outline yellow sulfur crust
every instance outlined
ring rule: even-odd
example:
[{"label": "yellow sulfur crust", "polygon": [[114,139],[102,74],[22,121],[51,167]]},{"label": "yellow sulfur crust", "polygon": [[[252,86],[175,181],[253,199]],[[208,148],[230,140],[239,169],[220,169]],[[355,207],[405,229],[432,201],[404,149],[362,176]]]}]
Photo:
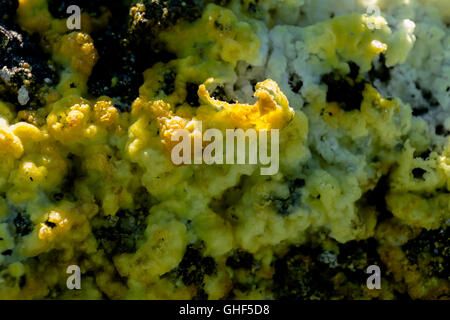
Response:
[{"label": "yellow sulfur crust", "polygon": [[[46,104],[42,109],[16,112],[11,104],[0,101],[0,243],[0,251],[13,250],[13,257],[0,256],[0,299],[52,298],[53,288],[65,286],[67,265],[80,265],[83,274],[93,271],[96,277],[86,276],[81,291],[63,291],[58,298],[100,299],[103,294],[112,299],[190,299],[196,295],[197,288],[166,276],[180,264],[189,244],[203,242],[203,255],[212,257],[216,263],[216,273],[205,276],[203,288],[211,300],[228,297],[235,279],[249,279],[246,271],[229,269],[226,264],[227,257],[236,249],[248,251],[258,259],[260,265],[253,275],[259,286],[245,292],[234,290],[235,298],[258,299],[270,297],[275,257],[291,245],[305,242],[310,232],[327,231],[338,243],[375,237],[386,240],[380,250],[383,261],[394,270],[395,277],[404,277],[414,298],[449,294],[448,281],[425,278],[419,271],[402,265],[405,253],[393,244],[407,241],[416,228],[436,229],[450,218],[450,138],[443,152],[433,152],[427,160],[415,158],[415,152],[430,143],[428,136],[415,134],[424,124],[412,117],[411,107],[399,100],[385,97],[371,84],[365,84],[361,108],[349,112],[341,110],[336,102],[326,102],[326,87],[318,85],[309,87],[310,105],[304,110],[294,108],[275,80],[264,78],[254,86],[254,96],[247,101],[222,102],[212,96],[213,89],[224,82],[237,80],[235,69],[241,63],[258,64],[262,43],[253,22],[228,9],[209,4],[201,18],[191,23],[182,22],[161,33],[160,38],[178,58],[166,63],[157,63],[145,71],[139,97],[132,103],[130,112],[121,112],[115,100],[105,96],[94,98],[87,93],[87,81],[99,57],[89,32],[107,22],[107,14],[94,18],[83,14],[83,30],[66,32],[63,21],[51,17],[45,0],[19,0],[18,21],[27,32],[36,32],[48,39],[47,48],[60,68],[60,82],[46,94]],[[170,160],[171,137],[176,129],[194,130],[194,120],[202,120],[203,129],[280,129],[280,172],[270,178],[259,175],[259,165],[174,165]],[[302,29],[304,45],[328,71],[349,72],[348,60],[356,62],[364,73],[368,71],[374,58],[384,51],[393,62],[402,58],[395,55],[392,33],[384,19],[373,21],[365,15],[355,14],[325,21]],[[135,251],[107,256],[92,232],[100,218],[112,219],[122,210],[143,210],[145,228]],[[330,137],[336,132],[345,137],[336,145],[334,160],[345,159],[356,168],[344,168],[319,157],[310,139],[320,116]],[[391,172],[386,203],[395,220],[377,226],[378,213],[375,207],[365,207],[358,202],[364,193],[374,188],[380,177]],[[279,215],[274,208],[275,198],[289,198],[289,178],[299,172],[300,167],[306,173],[301,205],[288,215]],[[26,236],[17,240],[5,221],[12,207],[17,207],[29,213],[34,229]],[[186,102],[186,82],[195,83],[200,106],[194,108]],[[176,72],[173,92],[167,95],[160,89],[165,74],[171,70]],[[340,150],[339,143],[359,147],[361,156],[353,157]],[[381,293],[365,292],[362,297],[389,297],[391,288],[386,286]],[[79,173],[70,190],[62,189],[73,170]],[[138,198],[144,192],[153,205],[142,208]],[[427,171],[419,182],[411,173],[415,167]],[[368,149],[380,159],[373,163],[362,153]],[[395,238],[399,228],[405,228],[405,239]],[[27,284],[20,288],[18,278],[27,276]],[[369,22],[380,25],[376,31],[367,27]],[[51,198],[54,193],[63,193],[63,199]],[[406,42],[404,52],[411,50]],[[28,258],[39,256],[39,262]]]}]

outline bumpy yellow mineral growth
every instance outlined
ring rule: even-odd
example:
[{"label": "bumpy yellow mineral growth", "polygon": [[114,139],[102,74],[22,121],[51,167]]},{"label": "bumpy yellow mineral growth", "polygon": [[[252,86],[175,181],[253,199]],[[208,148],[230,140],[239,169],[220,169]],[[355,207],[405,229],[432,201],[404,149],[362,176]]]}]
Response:
[{"label": "bumpy yellow mineral growth", "polygon": [[[417,299],[449,298],[450,140],[449,94],[450,80],[448,1],[379,1],[380,14],[374,15],[365,1],[186,0],[182,1],[81,1],[81,29],[68,29],[65,0],[6,0],[0,22],[0,299],[285,299],[395,299],[405,295]],[[268,163],[226,162],[238,155],[239,149],[221,162],[174,163],[172,156],[180,130],[187,130],[193,159],[211,149],[205,138],[196,150],[196,140],[211,129],[225,138],[228,130],[254,130],[255,136],[273,130],[266,139],[277,138],[275,147],[257,146],[258,161],[265,150],[277,159],[277,170],[270,175],[260,174]],[[369,265],[379,265],[383,271],[380,290],[368,290],[364,276]],[[79,266],[82,273],[82,290],[67,290],[67,266]]]}]

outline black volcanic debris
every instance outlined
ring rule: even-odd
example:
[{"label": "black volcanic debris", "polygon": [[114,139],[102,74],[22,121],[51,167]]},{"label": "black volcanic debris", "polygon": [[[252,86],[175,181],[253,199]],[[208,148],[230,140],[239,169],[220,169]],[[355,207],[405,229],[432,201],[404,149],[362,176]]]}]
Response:
[{"label": "black volcanic debris", "polygon": [[29,215],[25,214],[26,213],[19,212],[15,218],[14,217],[13,223],[15,227],[16,231],[16,235],[20,237],[26,236],[32,232],[34,226],[30,219]]},{"label": "black volcanic debris", "polygon": [[[200,15],[203,6],[196,7],[197,1],[139,1],[130,7],[121,9],[130,11],[129,20],[123,18],[123,12],[119,11],[116,18],[114,9],[110,25],[106,29],[93,33],[94,44],[99,54],[99,60],[94,67],[88,82],[88,88],[90,93],[95,96],[105,95],[118,99],[118,105],[124,111],[128,111],[132,102],[139,96],[139,88],[143,83],[143,72],[157,62],[165,63],[176,58],[176,56],[166,51],[164,45],[157,40],[157,33],[181,19],[190,21]],[[163,92],[167,95],[173,93],[176,74],[168,71],[164,76]]]},{"label": "black volcanic debris", "polygon": [[251,270],[255,263],[255,260],[252,254],[246,251],[242,250],[236,250],[227,258],[226,263],[227,266],[233,269],[244,269]]},{"label": "black volcanic debris", "polygon": [[[423,159],[421,160],[425,160],[429,159],[430,155],[432,151],[429,147],[428,149],[421,153],[417,155],[417,157]],[[415,156],[416,158],[416,155]]]},{"label": "black volcanic debris", "polygon": [[258,13],[259,11],[258,5],[259,1],[260,0],[251,0],[253,1],[249,1],[247,6],[246,9],[248,13],[254,15]]},{"label": "black volcanic debris", "polygon": [[223,101],[231,104],[236,102],[235,100],[228,96],[223,85],[218,85],[211,93],[211,97],[217,100]]},{"label": "black volcanic debris", "polygon": [[295,300],[304,300],[313,298],[320,299],[328,299],[332,296],[333,290],[333,285],[330,280],[332,271],[326,263],[320,261],[319,256],[321,253],[321,249],[312,247],[306,246],[297,246],[291,247],[288,253],[275,261],[274,286],[273,291],[276,299]]},{"label": "black volcanic debris", "polygon": [[163,83],[162,90],[164,93],[164,94],[168,96],[172,94],[175,90],[175,83],[176,75],[175,71],[171,70],[169,70],[163,74]]},{"label": "black volcanic debris", "polygon": [[186,102],[192,107],[196,107],[200,106],[200,104],[198,94],[198,86],[197,84],[188,82],[187,84],[186,82]]},{"label": "black volcanic debris", "polygon": [[[30,216],[23,208],[16,207],[15,205],[9,204],[9,215],[14,218],[10,220],[8,219],[9,224],[8,228],[10,232],[14,239],[15,247],[23,238],[33,232],[34,226],[33,222],[31,221]],[[1,255],[6,256],[13,256],[14,250],[11,246],[7,249],[0,253]],[[0,236],[0,245],[4,239]]]},{"label": "black volcanic debris", "polygon": [[159,32],[177,23],[181,20],[191,22],[199,18],[203,12],[204,6],[203,0],[149,0],[140,0],[134,4],[130,11],[131,20],[130,25],[130,32],[132,40],[138,42],[152,43]]},{"label": "black volcanic debris", "polygon": [[350,69],[350,73],[348,75],[350,78],[356,80],[357,76],[358,78],[360,68],[359,67],[356,63],[353,62],[349,62],[348,64]]},{"label": "black volcanic debris", "polygon": [[418,107],[413,107],[412,110],[412,115],[415,116],[421,116],[425,114],[429,111],[427,107],[423,107],[417,108]]},{"label": "black volcanic debris", "polygon": [[290,75],[289,80],[289,85],[291,89],[294,93],[299,93],[301,88],[303,87],[303,82],[300,77],[300,76],[295,73],[294,73]]},{"label": "black volcanic debris", "polygon": [[305,181],[302,179],[296,179],[289,182],[289,196],[286,198],[278,198],[272,199],[272,203],[274,206],[278,214],[285,216],[290,215],[301,203],[301,195],[302,197],[301,188],[305,185]]},{"label": "black volcanic debris", "polygon": [[390,81],[391,77],[390,73],[392,68],[393,67],[387,67],[386,64],[386,58],[384,54],[380,54],[377,62],[373,62],[372,64],[372,68],[370,70],[368,74],[369,78],[372,83],[373,84],[376,79],[380,80],[382,83],[386,83]]},{"label": "black volcanic debris", "polygon": [[449,135],[450,135],[450,131],[445,129],[444,125],[440,124],[438,124],[435,129],[435,134],[438,135],[444,136]]},{"label": "black volcanic debris", "polygon": [[220,6],[225,7],[232,1],[230,0],[214,0],[214,2],[215,4]]},{"label": "black volcanic debris", "polygon": [[364,203],[370,206],[375,207],[378,214],[377,221],[379,223],[392,217],[392,213],[388,209],[386,200],[386,196],[390,189],[389,180],[389,176],[384,174],[378,181],[374,189],[368,191],[363,195],[362,199],[367,203]]},{"label": "black volcanic debris", "polygon": [[322,76],[321,81],[328,86],[326,98],[327,102],[337,102],[340,108],[345,111],[360,110],[360,106],[363,100],[363,92],[365,88],[365,81],[360,77],[358,77],[359,72],[359,68],[355,63],[349,63],[350,69],[350,73],[346,76],[343,75],[337,72],[332,72]]},{"label": "black volcanic debris", "polygon": [[436,107],[439,106],[439,103],[430,90],[424,88],[417,82],[416,81],[415,86],[420,92],[425,103],[417,105],[413,105],[413,115],[415,116],[419,116],[428,113],[431,109]]},{"label": "black volcanic debris", "polygon": [[40,47],[37,40],[21,31],[10,28],[0,22],[0,94],[3,99],[23,108],[28,107],[35,108],[41,106],[43,101],[42,93],[46,85],[56,84],[57,75],[49,65],[48,57]]},{"label": "black volcanic debris", "polygon": [[432,230],[424,230],[416,237],[410,240],[402,246],[402,248],[411,264],[416,265],[421,272],[427,276],[433,276],[445,279],[450,280],[450,232],[448,227]]},{"label": "black volcanic debris", "polygon": [[1,0],[0,3],[0,23],[3,19],[4,22],[12,23],[13,20],[15,16],[17,8],[18,8],[18,0]]},{"label": "black volcanic debris", "polygon": [[67,157],[70,160],[66,176],[63,179],[63,181],[60,187],[56,189],[54,193],[50,195],[51,199],[56,202],[60,201],[64,198],[73,201],[77,200],[76,192],[76,188],[77,180],[85,175],[82,168],[83,167],[83,163],[81,158],[71,153],[69,153]]},{"label": "black volcanic debris", "polygon": [[147,217],[152,206],[157,202],[148,192],[144,187],[139,187],[134,197],[135,209],[121,209],[113,216],[100,216],[93,220],[92,227],[92,232],[98,244],[98,248],[103,250],[107,257],[111,258],[118,254],[125,253],[134,253],[138,248],[139,243],[145,239],[145,231],[147,227]]},{"label": "black volcanic debris", "polygon": [[204,257],[200,249],[194,245],[188,245],[188,246],[182,260],[177,268],[177,272],[178,276],[182,279],[183,283],[188,286],[193,284],[197,285],[201,285],[203,281],[205,275],[210,275],[214,273],[216,269],[216,264],[213,258],[208,256]]},{"label": "black volcanic debris", "polygon": [[357,241],[355,240],[339,245],[339,253],[337,257],[338,269],[342,270],[347,280],[364,285],[368,276],[366,272],[367,267],[373,265],[380,267],[382,274],[385,274],[386,268],[381,259],[377,251],[377,242],[374,238],[370,238],[362,241]]},{"label": "black volcanic debris", "polygon": [[419,179],[424,179],[424,175],[426,172],[427,171],[421,168],[414,168],[412,171],[412,173],[415,179],[421,180]]},{"label": "black volcanic debris", "polygon": [[177,23],[181,19],[191,22],[197,19],[201,16],[204,6],[203,0],[168,0],[167,3],[167,9],[168,17],[173,24]]},{"label": "black volcanic debris", "polygon": [[[81,12],[85,12],[93,16],[99,16],[105,8],[104,6],[108,3],[108,1],[102,0],[94,0],[96,1],[90,0],[48,0],[48,9],[52,16],[59,19],[67,18],[70,14],[67,13],[67,8],[72,5],[80,6]],[[113,3],[116,2],[121,2],[119,1],[109,1]]]},{"label": "black volcanic debris", "polygon": [[[140,0],[134,2],[129,9],[129,19],[127,32],[128,40],[132,47],[135,54],[140,61],[147,63],[146,69],[156,62],[167,62],[176,58],[174,54],[170,53],[166,50],[165,45],[159,41],[158,34],[162,31],[182,21],[191,22],[201,17],[204,7],[203,0],[188,0],[184,1],[176,0]],[[151,48],[150,53],[148,48]]]},{"label": "black volcanic debris", "polygon": [[142,55],[149,50],[141,50],[131,41],[123,14],[117,19],[113,12],[111,23],[104,29],[93,33],[92,37],[99,56],[99,59],[93,69],[88,81],[88,87],[89,93],[95,96],[100,96],[105,95],[115,99],[120,110],[125,111],[129,111],[131,104],[139,95],[139,88],[144,81],[142,72],[150,66],[153,59],[151,55],[145,57]]},{"label": "black volcanic debris", "polygon": [[129,106],[132,102],[139,94],[139,88],[143,82],[143,69],[139,67],[136,56],[127,38],[126,29],[119,26],[112,25],[107,27],[106,29],[98,33],[93,34],[94,43],[99,55],[99,60],[94,67],[88,81],[88,89],[91,94],[95,96],[106,95],[113,98],[118,98],[125,106]]},{"label": "black volcanic debris", "polygon": [[92,231],[99,245],[99,248],[103,249],[107,256],[111,257],[117,254],[124,253],[136,253],[138,241],[142,239],[147,225],[146,222],[146,218],[149,211],[144,208],[137,210],[120,210],[114,217],[108,216],[104,225],[98,226],[94,226]]},{"label": "black volcanic debris", "polygon": [[116,19],[119,15],[123,16],[128,9],[127,2],[130,1],[92,0],[48,0],[48,9],[51,15],[55,18],[60,19],[64,19],[69,17],[73,13],[67,13],[67,8],[70,6],[75,5],[80,8],[81,13],[87,13],[92,17],[96,18],[109,11]]},{"label": "black volcanic debris", "polygon": [[210,256],[206,256],[203,254],[204,248],[204,243],[202,241],[188,245],[181,261],[176,268],[161,276],[161,278],[167,278],[176,281],[176,279],[180,279],[184,285],[189,286],[193,285],[197,287],[197,293],[193,298],[193,300],[204,300],[208,299],[208,296],[204,289],[204,284],[205,276],[212,275],[216,272],[217,268],[216,261]]},{"label": "black volcanic debris", "polygon": [[11,256],[13,253],[14,252],[10,249],[8,249],[4,251],[1,253],[1,255],[6,256]]},{"label": "black volcanic debris", "polygon": [[[363,241],[351,241],[344,244],[337,244],[338,252],[326,251],[322,247],[309,243],[299,246],[292,246],[286,254],[275,261],[274,290],[275,297],[279,299],[296,300],[353,298],[363,295],[367,277],[366,268],[371,265],[379,266],[383,275],[386,269],[377,252],[377,243],[375,239],[371,238]],[[337,282],[341,288],[352,288],[347,291],[335,287]]]},{"label": "black volcanic debris", "polygon": [[143,41],[151,43],[159,30],[163,29],[167,26],[166,23],[165,12],[163,4],[158,1],[139,1],[131,8],[130,13],[131,18],[129,30],[133,40],[138,43]]},{"label": "black volcanic debris", "polygon": [[[164,45],[157,40],[157,33],[183,20],[192,21],[200,17],[204,7],[203,0],[169,1],[137,1],[130,5],[128,1],[49,0],[48,8],[53,17],[62,19],[68,16],[66,11],[68,6],[75,5],[79,6],[81,11],[95,17],[108,10],[113,14],[107,27],[91,34],[96,48],[99,54],[99,59],[93,69],[88,82],[88,92],[96,97],[106,95],[115,99],[116,105],[123,111],[129,111],[132,102],[139,96],[139,88],[143,82],[142,72],[157,62],[167,62],[177,57],[166,51]],[[42,101],[40,90],[42,86],[56,83],[56,75],[48,64],[48,58],[43,54],[38,45],[22,32],[12,30],[1,21],[11,20],[17,8],[17,1],[8,0],[0,2],[1,15],[0,22],[0,93],[4,99],[24,107],[38,107]],[[167,96],[174,91],[174,74],[170,73],[165,75],[163,91]],[[130,11],[129,16],[123,13]]]},{"label": "black volcanic debris", "polygon": [[137,1],[135,5],[143,5],[145,8],[143,17],[144,21],[150,23],[152,27],[158,26],[165,27],[176,24],[181,19],[191,22],[199,18],[203,10],[204,6],[203,0],[145,0],[141,1]]}]

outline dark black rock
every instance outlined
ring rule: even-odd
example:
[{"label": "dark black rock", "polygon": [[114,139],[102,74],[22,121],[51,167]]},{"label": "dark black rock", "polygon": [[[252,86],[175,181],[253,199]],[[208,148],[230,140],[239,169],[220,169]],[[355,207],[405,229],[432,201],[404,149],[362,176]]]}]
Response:
[{"label": "dark black rock", "polygon": [[402,247],[410,263],[417,266],[421,272],[428,276],[433,276],[450,280],[450,232],[448,227],[432,230],[423,230],[417,237],[410,240],[405,244]]},{"label": "dark black rock", "polygon": [[57,73],[49,65],[49,57],[41,48],[38,43],[38,39],[32,36],[29,36],[20,30],[7,27],[0,23],[0,93],[3,99],[15,104],[18,109],[26,108],[36,108],[41,106],[43,101],[42,90],[47,86],[57,83]]}]

